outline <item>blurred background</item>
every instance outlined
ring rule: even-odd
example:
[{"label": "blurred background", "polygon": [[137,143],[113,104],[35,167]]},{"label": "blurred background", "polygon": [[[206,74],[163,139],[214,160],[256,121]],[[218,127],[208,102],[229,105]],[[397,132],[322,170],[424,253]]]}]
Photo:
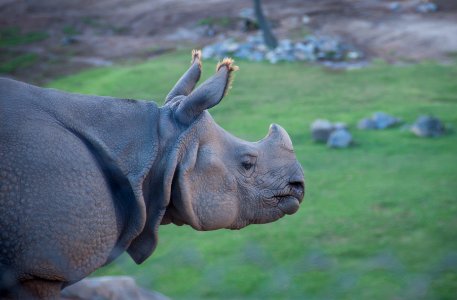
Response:
[{"label": "blurred background", "polygon": [[191,48],[203,49],[203,80],[211,75],[218,59],[231,55],[240,67],[229,95],[211,113],[220,125],[237,136],[253,141],[264,137],[270,123],[280,123],[291,135],[297,155],[305,170],[306,196],[299,212],[268,225],[253,225],[240,231],[197,232],[187,227],[162,226],[157,251],[139,267],[126,254],[93,275],[129,275],[145,288],[158,291],[174,299],[457,299],[457,99],[457,1],[305,0],[270,1],[212,0],[205,1],[147,0],[0,0],[0,75],[72,92],[151,100],[161,104],[167,93],[189,65]]}]

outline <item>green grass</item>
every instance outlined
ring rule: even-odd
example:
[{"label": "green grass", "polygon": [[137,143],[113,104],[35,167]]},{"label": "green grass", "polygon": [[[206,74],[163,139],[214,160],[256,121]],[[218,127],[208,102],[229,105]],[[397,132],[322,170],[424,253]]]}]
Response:
[{"label": "green grass", "polygon": [[0,73],[12,73],[17,70],[17,69],[22,68],[29,66],[33,64],[37,61],[38,57],[39,56],[33,53],[25,53],[27,54],[14,55],[10,55],[13,57],[3,62],[0,62]]},{"label": "green grass", "polygon": [[5,47],[21,45],[41,41],[47,38],[48,34],[45,32],[40,31],[36,31],[25,33],[21,32],[20,28],[14,27],[0,29],[0,47]]},{"label": "green grass", "polygon": [[[354,129],[358,120],[377,111],[385,111],[412,123],[419,114],[433,114],[455,129],[457,125],[457,65],[444,66],[429,62],[401,67],[378,63],[366,69],[344,72],[329,72],[318,67],[299,64],[268,64],[239,62],[240,68],[230,94],[211,113],[219,124],[237,136],[250,140],[263,138],[271,122],[279,123],[287,129],[293,140],[298,158],[304,167],[307,185],[305,200],[298,213],[267,225],[254,225],[238,231],[197,232],[187,227],[165,226],[160,229],[160,241],[157,251],[144,263],[137,267],[126,254],[95,274],[128,274],[134,276],[141,285],[157,290],[175,299],[381,299],[455,299],[457,292],[457,135],[453,133],[436,139],[422,139],[399,129],[371,132]],[[189,55],[176,52],[139,65],[95,69],[53,82],[51,86],[70,91],[132,98],[155,99],[160,102],[188,65]],[[358,146],[342,150],[330,150],[311,141],[309,125],[316,118],[348,122]],[[204,62],[205,79],[214,71],[214,62]]]},{"label": "green grass", "polygon": [[233,21],[228,17],[222,17],[216,18],[212,17],[209,17],[201,19],[197,22],[197,25],[201,26],[208,25],[217,25],[223,27],[228,27]]}]

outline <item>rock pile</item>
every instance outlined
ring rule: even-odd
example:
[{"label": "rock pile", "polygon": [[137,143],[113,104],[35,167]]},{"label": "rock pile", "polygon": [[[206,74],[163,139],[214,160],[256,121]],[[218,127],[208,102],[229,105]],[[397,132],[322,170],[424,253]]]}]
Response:
[{"label": "rock pile", "polygon": [[272,50],[267,48],[264,43],[262,35],[254,35],[248,37],[245,42],[238,42],[230,38],[220,42],[205,46],[202,50],[202,55],[204,59],[211,58],[221,59],[228,56],[253,61],[268,61],[273,64],[282,61],[304,61],[341,62],[356,61],[363,57],[363,54],[350,45],[343,43],[340,39],[327,36],[320,36],[310,35],[304,38],[302,41],[294,42],[288,39],[280,40],[276,49]]},{"label": "rock pile", "polygon": [[318,119],[311,124],[311,134],[314,141],[320,143],[326,143],[328,147],[333,148],[345,148],[350,146],[353,142],[352,136],[348,130],[347,126],[343,123],[331,123],[330,121],[323,119]]},{"label": "rock pile", "polygon": [[[343,123],[333,123],[325,119],[316,119],[311,125],[311,135],[314,142],[319,143],[324,143],[330,148],[346,148],[353,144],[353,139],[351,134],[348,129],[347,125]],[[449,131],[439,118],[424,115],[417,118],[416,122],[412,126],[407,124],[401,128],[404,130],[409,130],[416,135],[420,137],[439,137]],[[391,127],[401,123],[401,120],[383,112],[375,112],[372,117],[362,119],[358,124],[358,129],[369,129],[378,130]]]},{"label": "rock pile", "polygon": [[357,126],[359,129],[370,130],[380,130],[392,127],[397,125],[401,123],[401,119],[395,117],[386,113],[382,112],[375,112],[371,117],[360,120]]}]

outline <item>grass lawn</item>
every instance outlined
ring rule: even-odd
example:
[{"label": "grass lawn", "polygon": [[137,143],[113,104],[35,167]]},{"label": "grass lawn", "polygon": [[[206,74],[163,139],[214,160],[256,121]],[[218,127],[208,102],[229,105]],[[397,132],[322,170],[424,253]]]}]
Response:
[{"label": "grass lawn", "polygon": [[[197,232],[188,227],[164,226],[160,229],[160,241],[156,252],[139,267],[126,254],[95,274],[100,275],[133,275],[141,285],[161,292],[175,299],[380,299],[457,299],[457,136],[455,132],[437,139],[422,139],[398,128],[381,131],[361,131],[355,128],[358,120],[377,111],[389,112],[411,124],[419,114],[433,114],[455,129],[457,125],[457,64],[444,66],[429,62],[407,66],[394,66],[378,63],[366,69],[342,72],[327,71],[317,66],[287,63],[274,65],[240,61],[233,88],[220,105],[210,111],[217,122],[227,130],[242,138],[253,141],[262,138],[267,132],[269,124],[275,122],[286,128],[292,138],[298,158],[304,167],[307,187],[305,199],[298,213],[271,224],[250,226],[240,231]],[[189,65],[190,54],[180,52],[160,57],[142,64],[95,69],[53,82],[50,86],[68,91],[142,99],[155,99],[160,104],[169,90]],[[349,149],[332,150],[311,141],[309,126],[317,117],[348,123],[357,145]],[[215,62],[207,60],[204,64],[204,78],[214,72]]]}]

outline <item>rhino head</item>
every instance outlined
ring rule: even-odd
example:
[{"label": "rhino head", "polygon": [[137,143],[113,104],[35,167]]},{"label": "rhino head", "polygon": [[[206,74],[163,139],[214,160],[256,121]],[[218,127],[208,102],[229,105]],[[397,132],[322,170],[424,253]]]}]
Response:
[{"label": "rhino head", "polygon": [[163,223],[171,222],[178,225],[187,224],[198,230],[213,230],[222,228],[239,229],[248,225],[272,222],[287,214],[292,214],[297,211],[304,195],[304,179],[302,169],[295,156],[291,140],[285,130],[278,125],[272,124],[266,137],[258,142],[247,142],[232,135],[216,124],[206,109],[217,105],[225,95],[231,83],[231,75],[237,68],[231,59],[225,59],[217,65],[216,73],[195,90],[193,89],[200,76],[201,69],[200,52],[194,51],[191,66],[168,95],[165,105],[169,109],[168,122],[173,123],[179,132],[178,142],[174,144],[176,165],[171,190],[171,200],[167,208]]},{"label": "rhino head", "polygon": [[[238,69],[231,59],[225,59],[217,65],[216,73],[194,90],[201,73],[200,51],[193,51],[191,66],[169,93],[160,113],[159,136],[163,148],[158,153],[163,153],[159,169],[164,176],[151,180],[151,187],[160,184],[163,188],[161,197],[163,214],[152,219],[160,218],[161,224],[191,225],[195,230],[239,229],[251,224],[271,223],[287,214],[296,213],[304,196],[304,180],[303,171],[295,156],[291,140],[285,130],[278,125],[272,124],[266,137],[257,142],[247,142],[232,135],[216,124],[207,110],[219,103],[230,88],[232,73]],[[157,222],[145,227],[154,228],[154,232],[150,232],[156,236]],[[134,247],[142,240],[141,236],[133,243]],[[143,259],[135,259],[135,251],[130,252],[137,262]]]},{"label": "rhino head", "polygon": [[252,143],[241,140],[231,135],[216,124],[207,112],[195,124],[199,129],[192,132],[190,139],[194,139],[178,164],[172,188],[171,202],[166,211],[165,219],[178,225],[187,224],[198,230],[213,230],[222,228],[239,229],[248,225],[272,222],[280,218],[285,214],[291,214],[297,211],[304,194],[304,187],[302,170],[294,155],[292,144],[284,129],[273,124],[267,137],[256,143]]}]

